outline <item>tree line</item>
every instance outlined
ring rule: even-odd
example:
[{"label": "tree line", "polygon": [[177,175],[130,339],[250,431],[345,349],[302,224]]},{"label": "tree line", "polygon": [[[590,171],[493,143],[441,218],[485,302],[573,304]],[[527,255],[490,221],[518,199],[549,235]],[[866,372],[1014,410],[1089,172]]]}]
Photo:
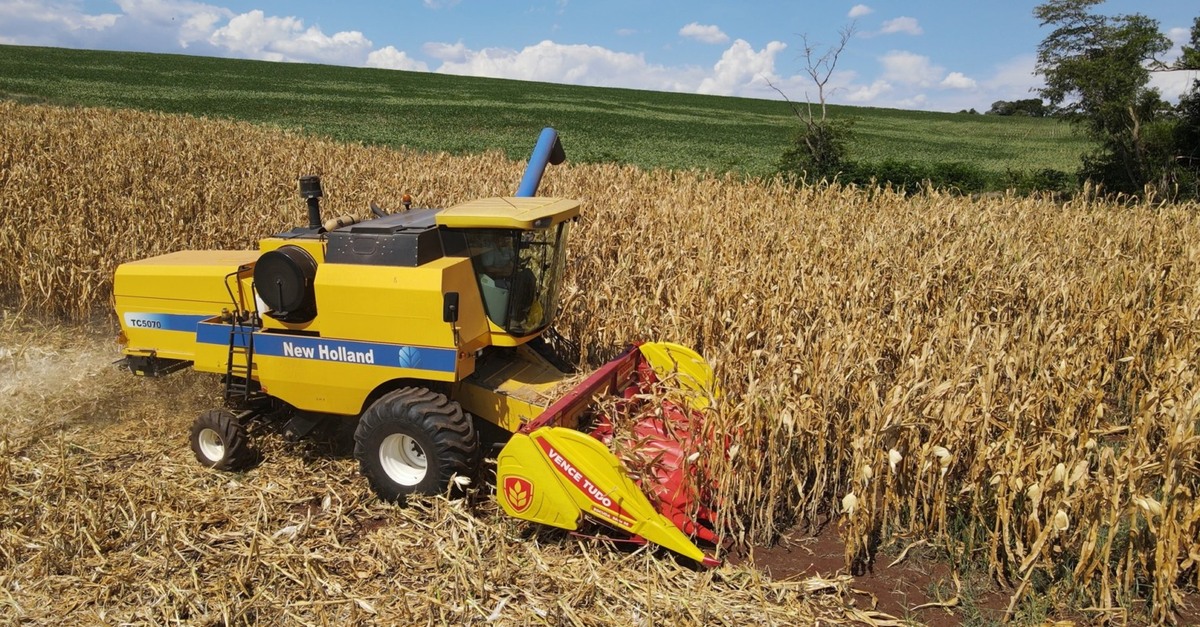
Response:
[{"label": "tree line", "polygon": [[[1200,79],[1193,80],[1178,104],[1170,104],[1150,82],[1155,73],[1200,70],[1200,17],[1196,17],[1180,56],[1169,64],[1160,59],[1173,46],[1156,21],[1142,14],[1106,15],[1094,11],[1105,0],[1050,0],[1034,8],[1034,15],[1050,32],[1037,48],[1036,73],[1045,78],[1045,86],[1037,90],[1038,98],[995,102],[986,114],[1006,116],[1056,117],[1080,127],[1094,140],[1097,148],[1083,156],[1076,172],[1041,171],[1009,174],[999,184],[1022,191],[1066,192],[1088,180],[1111,194],[1141,195],[1147,193],[1169,200],[1200,200]],[[792,106],[801,124],[795,140],[779,161],[779,172],[809,182],[836,178],[844,182],[889,182],[914,190],[928,184],[978,192],[988,185],[982,172],[970,164],[860,163],[848,158],[853,121],[826,117],[824,87],[853,31],[853,25],[843,30],[839,43],[820,54],[804,40],[808,73],[818,87],[820,108]]]},{"label": "tree line", "polygon": [[1200,80],[1195,80],[1178,105],[1172,106],[1150,82],[1153,73],[1200,70],[1200,16],[1195,19],[1180,58],[1168,65],[1159,59],[1173,44],[1160,30],[1158,22],[1142,14],[1106,16],[1092,10],[1104,0],[1052,0],[1036,7],[1035,13],[1042,26],[1054,29],[1038,47],[1037,69],[1047,83],[1038,93],[1067,119],[1083,128],[1099,144],[1097,149],[1083,158],[1078,177],[1100,183],[1111,192],[1138,194],[1151,187],[1160,197],[1200,199]]}]

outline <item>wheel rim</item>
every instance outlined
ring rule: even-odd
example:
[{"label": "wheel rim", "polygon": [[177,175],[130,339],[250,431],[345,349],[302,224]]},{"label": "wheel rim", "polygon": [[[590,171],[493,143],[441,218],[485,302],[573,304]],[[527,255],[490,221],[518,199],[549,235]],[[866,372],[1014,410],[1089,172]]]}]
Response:
[{"label": "wheel rim", "polygon": [[214,430],[210,428],[203,428],[198,435],[198,441],[199,447],[203,455],[213,463],[218,462],[224,458],[225,454],[225,446],[218,433]]},{"label": "wheel rim", "polygon": [[427,462],[425,452],[415,439],[405,434],[392,434],[385,438],[380,446],[379,455],[382,468],[391,480],[401,485],[410,486],[416,485],[424,479],[427,468]]}]

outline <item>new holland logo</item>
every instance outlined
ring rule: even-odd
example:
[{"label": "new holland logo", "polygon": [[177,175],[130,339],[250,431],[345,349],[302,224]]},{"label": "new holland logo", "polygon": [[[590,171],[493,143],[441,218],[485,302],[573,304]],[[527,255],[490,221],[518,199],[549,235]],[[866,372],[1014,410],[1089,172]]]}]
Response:
[{"label": "new holland logo", "polygon": [[534,490],[533,484],[528,480],[518,476],[507,476],[504,481],[504,493],[507,501],[514,511],[519,513],[524,511],[530,507]]}]

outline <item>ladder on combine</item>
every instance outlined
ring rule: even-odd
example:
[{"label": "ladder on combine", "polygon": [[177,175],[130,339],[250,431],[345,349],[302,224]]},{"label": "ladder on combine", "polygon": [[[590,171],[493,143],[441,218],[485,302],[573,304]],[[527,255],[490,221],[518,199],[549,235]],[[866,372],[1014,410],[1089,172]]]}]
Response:
[{"label": "ladder on combine", "polygon": [[224,284],[233,307],[232,312],[227,309],[222,311],[222,318],[227,319],[230,323],[224,397],[227,405],[239,404],[243,406],[261,397],[260,387],[253,379],[252,374],[254,366],[254,332],[262,325],[257,310],[242,311],[241,303],[247,300],[237,279],[251,267],[244,265],[224,277]]},{"label": "ladder on combine", "polygon": [[252,377],[254,362],[254,333],[258,326],[257,314],[252,312],[247,320],[235,315],[230,319],[229,341],[224,396],[227,403],[245,404],[255,398],[259,387]]}]

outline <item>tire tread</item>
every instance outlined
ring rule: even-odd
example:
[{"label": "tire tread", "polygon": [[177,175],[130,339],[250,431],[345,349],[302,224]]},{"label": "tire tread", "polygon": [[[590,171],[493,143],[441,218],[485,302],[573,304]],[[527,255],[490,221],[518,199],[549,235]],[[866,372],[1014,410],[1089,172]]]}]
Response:
[{"label": "tire tread", "polygon": [[[250,438],[245,427],[232,412],[224,409],[212,409],[201,413],[193,424],[190,436],[193,453],[201,464],[217,470],[228,471],[239,471],[251,467],[258,459],[257,452],[253,449]],[[206,428],[214,430],[219,436],[225,448],[225,456],[213,464],[202,454],[199,445],[199,433]]]},{"label": "tire tread", "polygon": [[[421,387],[404,387],[388,393],[373,403],[363,415],[356,430],[354,455],[360,465],[360,470],[378,496],[387,501],[402,502],[408,494],[417,493],[435,494],[445,492],[454,476],[473,476],[479,464],[478,457],[479,445],[472,421],[457,402],[449,400],[445,395]],[[426,435],[433,442],[434,450],[425,452],[431,470],[436,464],[437,476],[431,483],[427,478],[415,486],[404,486],[391,481],[382,470],[378,458],[378,445],[386,435],[397,432],[397,426],[413,428]]]}]

